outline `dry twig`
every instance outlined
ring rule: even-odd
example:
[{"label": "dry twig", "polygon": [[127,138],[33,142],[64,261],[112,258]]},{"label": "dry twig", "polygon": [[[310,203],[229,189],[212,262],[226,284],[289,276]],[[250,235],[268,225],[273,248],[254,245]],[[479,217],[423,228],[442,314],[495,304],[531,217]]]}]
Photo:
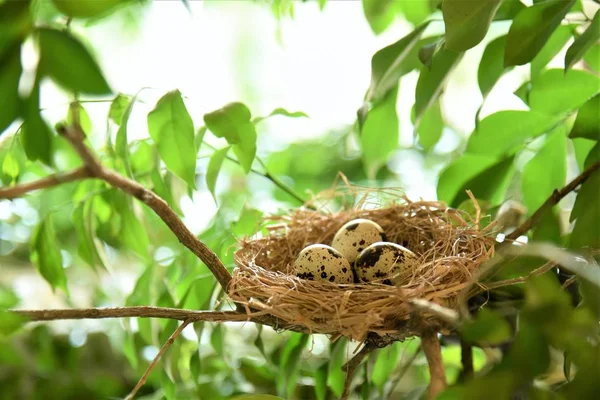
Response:
[{"label": "dry twig", "polygon": [[432,400],[441,392],[446,388],[447,384],[443,362],[441,354],[441,349],[439,340],[436,331],[427,331],[422,333],[421,338],[421,345],[427,360],[431,377],[428,392],[428,399]]},{"label": "dry twig", "polygon": [[147,379],[155,366],[166,351],[173,343],[185,328],[188,325],[193,321],[188,319],[183,322],[173,333],[163,345],[142,376],[132,391],[126,396],[125,400],[132,400],[141,387],[146,383]]}]

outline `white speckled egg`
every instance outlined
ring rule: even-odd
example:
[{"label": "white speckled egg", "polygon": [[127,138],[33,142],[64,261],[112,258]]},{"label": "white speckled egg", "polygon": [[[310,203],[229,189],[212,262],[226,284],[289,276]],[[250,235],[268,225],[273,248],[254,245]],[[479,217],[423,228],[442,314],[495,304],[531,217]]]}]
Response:
[{"label": "white speckled egg", "polygon": [[354,268],[359,282],[373,282],[375,281],[390,285],[397,285],[399,277],[398,275],[403,266],[416,261],[416,256],[413,252],[406,248],[397,244],[389,242],[378,242],[369,246],[361,252],[356,260]]},{"label": "white speckled egg", "polygon": [[346,284],[354,282],[354,275],[350,264],[340,252],[329,246],[321,244],[316,244],[305,247],[300,253],[294,263],[296,276],[302,279],[327,281],[338,284]]},{"label": "white speckled egg", "polygon": [[332,247],[339,251],[352,265],[360,252],[370,245],[376,242],[381,242],[387,240],[382,228],[375,222],[365,219],[355,219],[344,224],[335,235],[332,242]]}]

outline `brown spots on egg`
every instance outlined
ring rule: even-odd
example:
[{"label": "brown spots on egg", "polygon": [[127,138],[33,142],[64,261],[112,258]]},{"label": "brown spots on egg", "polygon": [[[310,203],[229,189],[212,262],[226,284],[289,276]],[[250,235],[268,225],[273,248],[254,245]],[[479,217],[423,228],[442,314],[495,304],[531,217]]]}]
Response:
[{"label": "brown spots on egg", "polygon": [[302,279],[315,280],[319,280],[342,284],[343,283],[350,283],[354,282],[354,275],[349,263],[338,251],[329,246],[318,244],[308,246],[300,252],[294,264],[296,276]]},{"label": "brown spots on egg", "polygon": [[380,242],[369,245],[357,258],[355,264],[355,272],[360,282],[380,282],[384,284],[394,285],[398,283],[399,278],[399,274],[403,266],[416,260],[415,254],[404,247],[394,243],[386,242]]},{"label": "brown spots on egg", "polygon": [[375,222],[365,219],[356,219],[348,222],[340,228],[334,237],[331,246],[337,250],[352,264],[360,252],[373,243],[383,241],[385,236],[381,227]]}]

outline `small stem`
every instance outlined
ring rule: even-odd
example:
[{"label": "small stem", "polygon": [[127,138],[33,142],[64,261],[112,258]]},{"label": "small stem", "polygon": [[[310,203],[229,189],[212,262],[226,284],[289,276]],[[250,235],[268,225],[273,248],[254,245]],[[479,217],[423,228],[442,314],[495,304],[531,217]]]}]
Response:
[{"label": "small stem", "polygon": [[472,351],[472,346],[468,344],[461,340],[461,350],[462,376],[465,381],[472,379],[474,374],[473,356]]},{"label": "small stem", "polygon": [[155,366],[166,351],[170,347],[185,328],[188,325],[193,321],[191,320],[186,320],[178,327],[163,345],[142,376],[132,391],[126,396],[125,400],[132,400],[141,387],[146,383],[147,379]]},{"label": "small stem", "polygon": [[516,229],[506,236],[505,240],[502,245],[509,243],[519,238],[523,234],[530,230],[548,210],[552,209],[554,205],[558,204],[560,200],[587,180],[600,166],[600,160],[590,166],[566,186],[560,190],[555,190],[541,206],[536,210],[532,216]]},{"label": "small stem", "polygon": [[347,364],[341,368],[346,371],[346,377],[343,392],[340,400],[347,400],[350,393],[351,386],[353,378],[358,367],[367,355],[375,349],[375,347],[369,343],[366,343],[363,347]]},{"label": "small stem", "polygon": [[441,352],[440,342],[435,331],[426,331],[421,336],[421,345],[425,354],[428,364],[431,378],[428,393],[428,399],[433,400],[441,392],[446,388],[447,384]]}]

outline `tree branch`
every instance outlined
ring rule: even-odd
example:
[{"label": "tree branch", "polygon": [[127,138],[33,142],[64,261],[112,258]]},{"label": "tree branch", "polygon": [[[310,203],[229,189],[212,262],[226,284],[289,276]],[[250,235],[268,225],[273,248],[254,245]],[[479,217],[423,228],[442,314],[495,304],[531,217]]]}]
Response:
[{"label": "tree branch", "polygon": [[433,400],[441,392],[446,388],[447,384],[441,353],[440,343],[436,332],[431,330],[422,333],[421,338],[421,345],[427,360],[431,378],[428,393],[428,399]]},{"label": "tree branch", "polygon": [[148,206],[162,219],[183,245],[193,252],[211,271],[226,293],[231,280],[231,276],[217,255],[213,252],[189,230],[177,215],[162,198],[138,183],[103,166],[85,143],[85,135],[78,124],[59,127],[58,132],[68,140],[79,155],[92,177],[100,178],[112,186],[121,190],[133,196]]},{"label": "tree branch", "polygon": [[35,181],[24,183],[9,187],[0,188],[0,199],[11,199],[23,196],[25,194],[32,191],[49,188],[63,184],[91,177],[92,176],[88,168],[84,166],[65,173],[50,175]]},{"label": "tree branch", "polygon": [[185,328],[188,325],[193,321],[191,320],[186,320],[178,327],[163,345],[138,382],[132,391],[126,396],[125,400],[132,400],[141,387],[146,383],[147,379],[154,367],[158,362],[162,356],[170,346],[172,344]]},{"label": "tree branch", "polygon": [[347,400],[350,393],[351,385],[353,378],[357,368],[362,362],[366,356],[376,348],[370,342],[366,342],[362,349],[358,353],[354,355],[352,359],[345,364],[342,369],[346,371],[346,377],[343,392],[340,400]]},{"label": "tree branch", "polygon": [[462,368],[461,375],[463,380],[467,381],[473,378],[474,374],[473,353],[472,346],[461,339],[460,343],[461,345],[461,360]]},{"label": "tree branch", "polygon": [[548,210],[552,209],[554,205],[558,204],[560,200],[588,179],[590,175],[596,171],[600,166],[600,160],[590,166],[566,186],[560,190],[555,190],[547,200],[535,211],[533,215],[516,229],[505,237],[504,243],[516,240],[523,234],[529,231]]},{"label": "tree branch", "polygon": [[130,317],[151,318],[158,318],[182,320],[217,322],[234,321],[246,321],[251,319],[249,315],[235,311],[202,311],[163,307],[141,306],[133,306],[131,307],[97,308],[65,309],[29,310],[9,310],[13,313],[25,317],[31,321],[41,321],[85,319],[126,318]]}]

